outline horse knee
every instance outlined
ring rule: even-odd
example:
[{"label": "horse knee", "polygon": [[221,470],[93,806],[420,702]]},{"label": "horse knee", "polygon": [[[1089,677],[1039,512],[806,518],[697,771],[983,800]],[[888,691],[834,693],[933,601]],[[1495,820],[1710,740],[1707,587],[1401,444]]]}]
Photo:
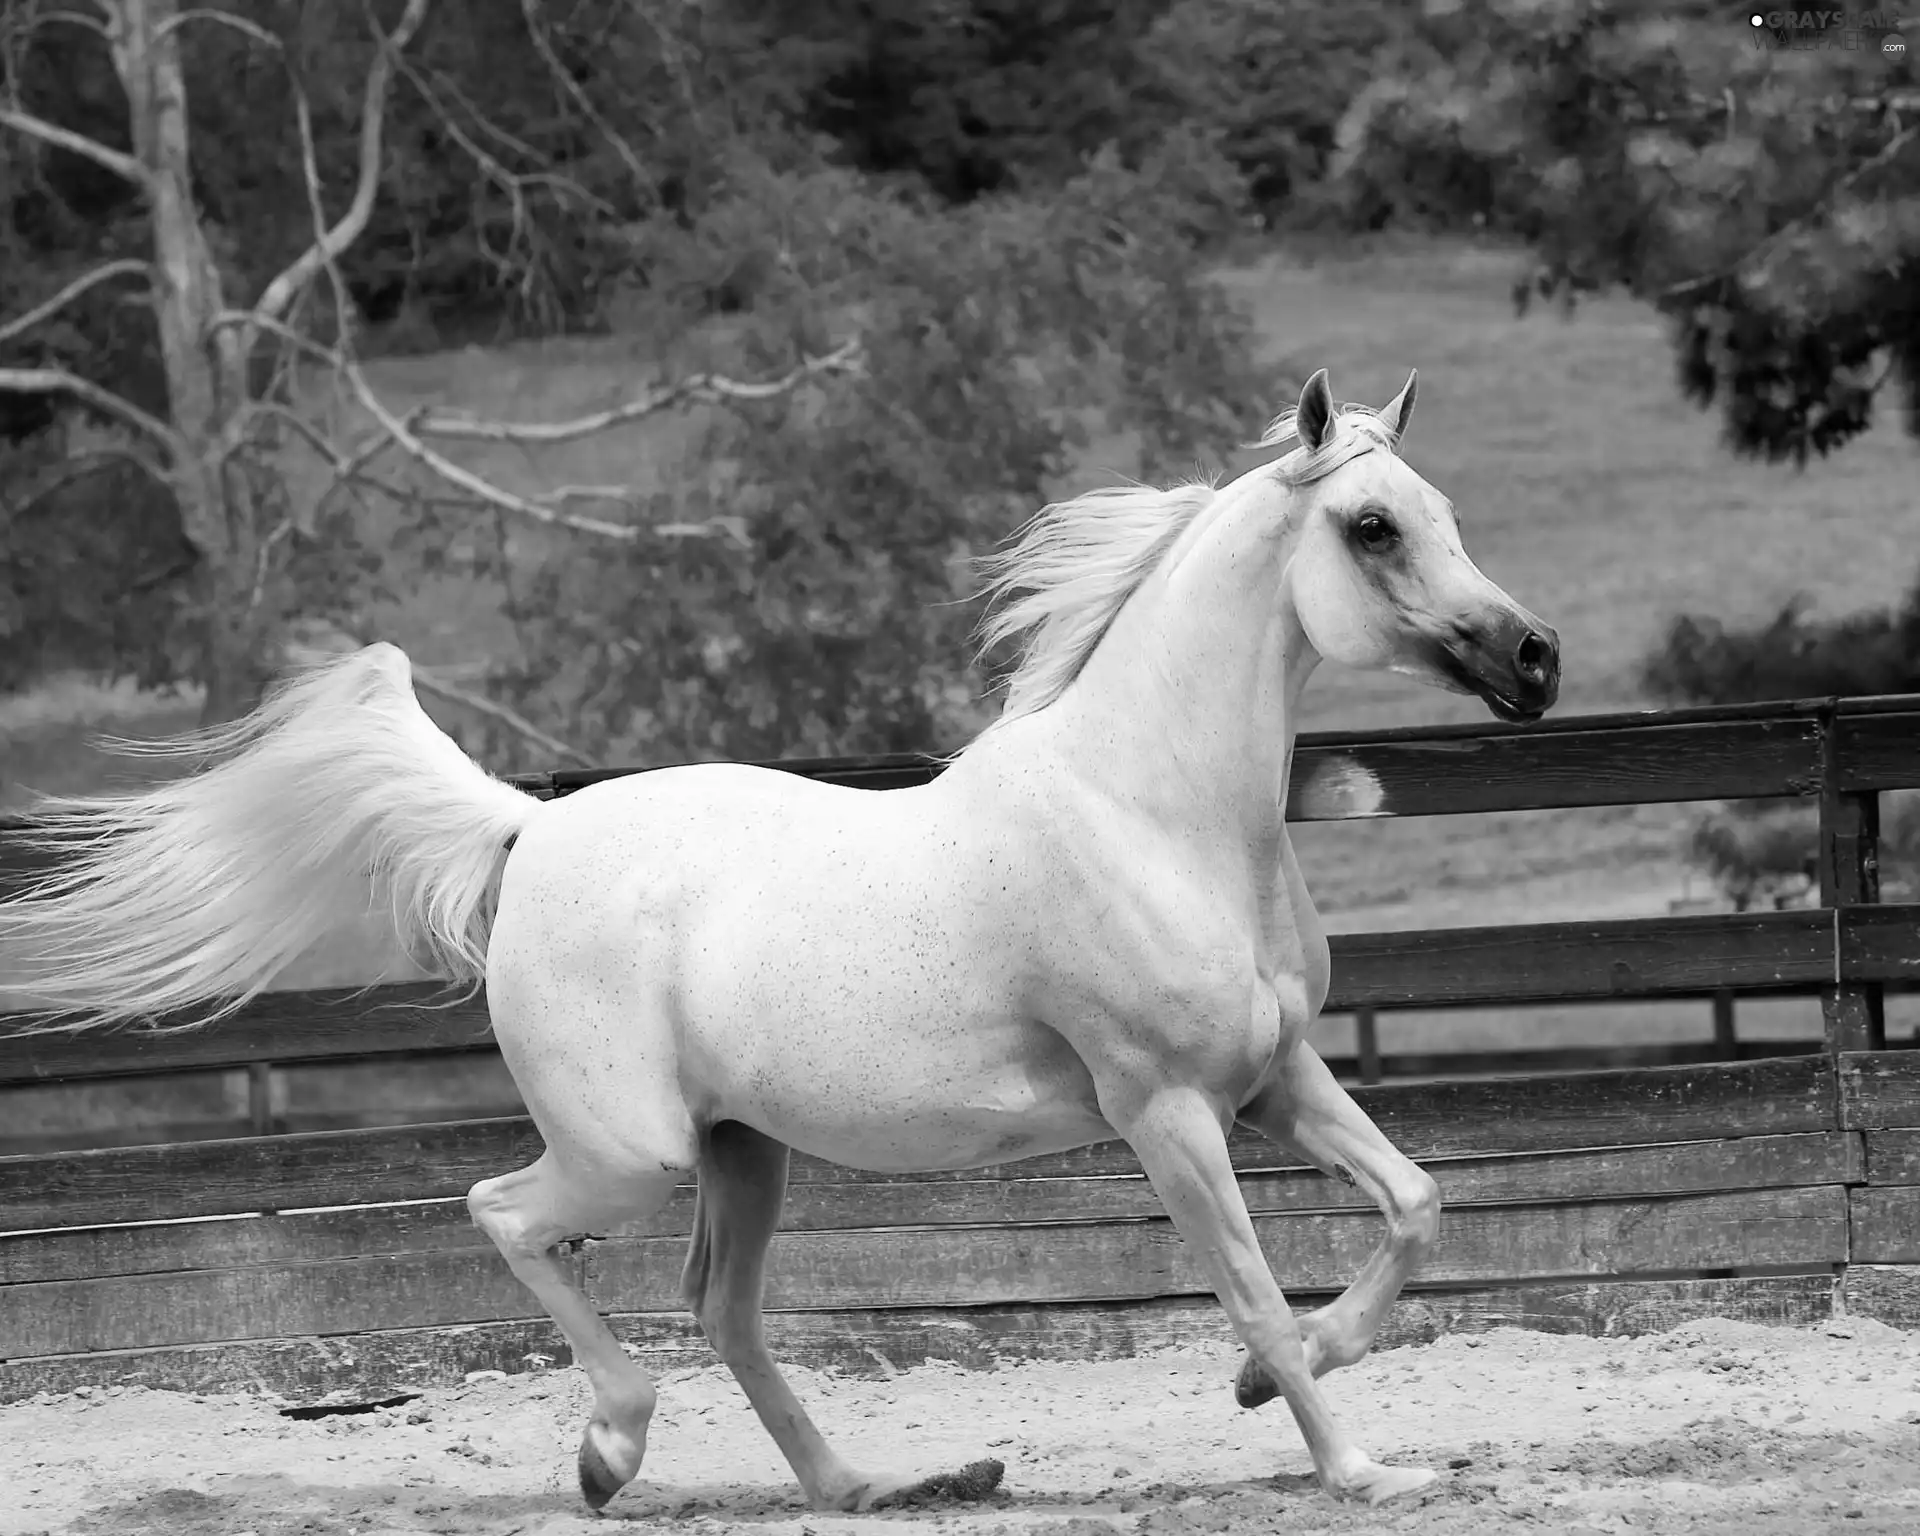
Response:
[{"label": "horse knee", "polygon": [[465,1200],[472,1223],[488,1236],[503,1253],[537,1255],[545,1251],[551,1242],[532,1243],[532,1230],[524,1209],[513,1197],[515,1174],[480,1180],[471,1187]]},{"label": "horse knee", "polygon": [[1439,1188],[1431,1175],[1416,1165],[1409,1165],[1408,1171],[1396,1181],[1391,1192],[1387,1216],[1394,1239],[1425,1252],[1437,1238],[1442,1204]]}]

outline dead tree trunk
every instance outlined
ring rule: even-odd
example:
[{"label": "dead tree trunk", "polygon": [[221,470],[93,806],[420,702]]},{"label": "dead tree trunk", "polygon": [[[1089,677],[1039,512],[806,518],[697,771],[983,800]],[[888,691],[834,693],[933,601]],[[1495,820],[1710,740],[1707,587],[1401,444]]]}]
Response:
[{"label": "dead tree trunk", "polygon": [[145,169],[153,242],[153,309],[168,388],[170,417],[185,450],[169,470],[184,534],[200,558],[195,585],[195,626],[200,638],[197,672],[205,690],[202,723],[229,721],[253,707],[272,672],[270,617],[262,609],[260,508],[249,477],[226,450],[237,418],[250,404],[243,338],[215,324],[226,307],[223,280],[194,202],[186,85],[180,58],[178,0],[118,0],[110,7],[112,58],[126,93],[135,157]]}]

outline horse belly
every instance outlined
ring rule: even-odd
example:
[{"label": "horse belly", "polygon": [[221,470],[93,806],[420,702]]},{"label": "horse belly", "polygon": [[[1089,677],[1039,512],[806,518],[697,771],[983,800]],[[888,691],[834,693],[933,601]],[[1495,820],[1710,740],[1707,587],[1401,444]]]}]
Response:
[{"label": "horse belly", "polygon": [[896,1036],[857,1069],[842,1068],[827,1082],[817,1073],[790,1072],[777,1087],[744,1095],[738,1117],[808,1154],[850,1167],[893,1173],[980,1167],[1068,1149],[1111,1138],[1114,1133],[1100,1116],[1087,1070],[1059,1038],[1021,1039],[996,1031],[974,1042],[993,1050],[942,1050],[908,1036]]},{"label": "horse belly", "polygon": [[683,1059],[701,1081],[698,1097],[710,1119],[739,1119],[803,1151],[853,1168],[902,1172],[982,1166],[1110,1139],[1087,1068],[1060,1035],[1022,1015],[1015,997],[979,969],[937,959],[900,935],[868,932],[862,959],[785,933],[777,920],[759,929],[755,948],[765,959],[738,959],[723,982],[716,968],[702,967],[705,983],[681,994]]}]

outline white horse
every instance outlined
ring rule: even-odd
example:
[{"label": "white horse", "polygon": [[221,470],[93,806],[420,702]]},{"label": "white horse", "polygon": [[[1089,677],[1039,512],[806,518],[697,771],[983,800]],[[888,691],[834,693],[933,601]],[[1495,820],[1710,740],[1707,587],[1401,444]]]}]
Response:
[{"label": "white horse", "polygon": [[[439,973],[485,986],[496,1039],[547,1149],[532,1166],[475,1185],[470,1212],[566,1336],[595,1393],[578,1460],[582,1494],[597,1508],[639,1472],[657,1393],[554,1254],[565,1237],[643,1220],[695,1175],[699,1193],[682,1294],[819,1510],[863,1510],[939,1494],[985,1497],[1004,1471],[994,1460],[932,1479],[857,1470],[831,1449],[770,1358],[760,1316],[765,1255],[782,1209],[789,1147],[854,1168],[895,1172],[979,1167],[1121,1137],[1132,1147],[1249,1353],[1236,1387],[1243,1405],[1284,1398],[1328,1492],[1374,1503],[1425,1487],[1433,1471],[1376,1463],[1338,1422],[1318,1378],[1359,1358],[1438,1229],[1436,1184],[1383,1137],[1305,1041],[1328,986],[1329,954],[1283,820],[1299,696],[1319,660],[1404,672],[1483,699],[1501,719],[1537,719],[1558,695],[1558,638],[1482,574],[1463,550],[1452,505],[1396,454],[1414,403],[1415,377],[1385,410],[1336,406],[1322,370],[1262,440],[1296,449],[1223,485],[1100,490],[1043,510],[997,566],[990,639],[1025,639],[1003,714],[929,785],[876,794],[739,765],[695,764],[621,778],[542,804],[481,771],[419,709],[402,652],[377,644],[292,680],[246,721],[159,748],[207,754],[200,774],[126,797],[50,802],[47,836],[69,854],[64,876],[0,909],[0,935],[39,958],[30,983],[74,1028],[198,1008],[201,1022],[231,1012],[346,914],[374,906]],[[1386,1215],[1385,1239],[1344,1295],[1297,1320],[1264,1258],[1229,1159],[1226,1132],[1236,1119],[1371,1195]]]}]

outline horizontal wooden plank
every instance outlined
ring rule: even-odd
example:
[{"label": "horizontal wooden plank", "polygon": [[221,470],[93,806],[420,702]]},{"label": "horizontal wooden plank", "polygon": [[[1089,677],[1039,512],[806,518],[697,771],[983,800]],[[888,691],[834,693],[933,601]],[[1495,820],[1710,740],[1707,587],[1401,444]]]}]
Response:
[{"label": "horizontal wooden plank", "polygon": [[[1714,709],[1563,717],[1523,727],[1493,723],[1355,733],[1305,733],[1297,739],[1288,814],[1295,821],[1801,795],[1816,792],[1820,767],[1817,700]],[[858,758],[794,760],[758,764],[827,782],[874,789],[908,788],[936,778],[940,764],[914,754]],[[652,770],[638,767],[523,774],[511,781],[542,797],[570,794],[599,783]]]},{"label": "horizontal wooden plank", "polygon": [[1731,1063],[1544,1076],[1375,1085],[1353,1089],[1353,1097],[1402,1149],[1415,1158],[1630,1145],[1819,1131],[1835,1128],[1834,1070],[1829,1057],[1795,1056]]},{"label": "horizontal wooden plank", "polygon": [[526,1116],[365,1131],[327,1132],[0,1158],[0,1232],[204,1216],[241,1212],[464,1195],[476,1180],[524,1166],[539,1156],[545,1145]]},{"label": "horizontal wooden plank", "polygon": [[[1328,1013],[1360,1009],[1707,995],[1714,991],[1812,988],[1833,981],[1835,916],[1828,908],[1659,918],[1334,935]],[[491,1032],[482,997],[444,1008],[429,1005],[449,994],[431,984],[414,983],[359,992],[337,990],[267,994],[234,1018],[208,1029],[161,1033],[138,1028],[73,1034],[8,1035],[0,1017],[0,1082],[47,1081],[272,1061],[309,1061],[390,1053],[491,1048]],[[1858,909],[1847,917],[1847,963],[1862,967],[1859,979],[1913,979],[1920,908]]]},{"label": "horizontal wooden plank", "polygon": [[1920,713],[1908,699],[1906,708],[1869,713],[1842,710],[1836,720],[1839,789],[1853,792],[1891,790],[1920,787]]},{"label": "horizontal wooden plank", "polygon": [[[925,1229],[911,1233],[782,1233],[769,1262],[767,1305],[789,1309],[842,1306],[977,1305],[1131,1299],[1208,1291],[1198,1264],[1168,1222],[1010,1229]],[[1835,1185],[1809,1188],[1609,1202],[1462,1208],[1449,1213],[1417,1283],[1437,1284],[1730,1267],[1842,1262],[1846,1256],[1844,1192]],[[1334,1289],[1351,1279],[1379,1239],[1383,1224],[1374,1212],[1256,1216],[1261,1245],[1285,1287],[1307,1290]],[[658,1240],[617,1239],[588,1246],[590,1276],[601,1303],[617,1310],[671,1309],[672,1284],[663,1287]]]},{"label": "horizontal wooden plank", "polygon": [[1575,718],[1558,730],[1498,728],[1409,739],[1299,740],[1290,785],[1289,820],[1301,821],[1640,804],[1809,794],[1817,790],[1820,768],[1818,724],[1814,718],[1662,724],[1655,720],[1589,726]]},{"label": "horizontal wooden plank", "polygon": [[1874,1185],[1850,1190],[1851,1257],[1853,1262],[1888,1264],[1920,1263],[1920,1185]]},{"label": "horizontal wooden plank", "polygon": [[1341,935],[1332,937],[1332,983],[1326,1010],[1339,1013],[1359,1007],[1401,1007],[1707,994],[1717,989],[1749,989],[1831,982],[1833,975],[1833,913],[1824,908],[1677,917]]},{"label": "horizontal wooden plank", "polygon": [[[474,1182],[532,1161],[542,1145],[525,1117],[432,1125],[0,1158],[0,1231],[98,1225],[268,1209],[435,1198],[463,1194]],[[1745,1062],[1524,1078],[1377,1085],[1356,1090],[1356,1098],[1395,1144],[1416,1160],[1816,1132],[1833,1126],[1834,1070],[1826,1057],[1800,1056]],[[1077,1178],[1139,1173],[1139,1164],[1123,1143],[1110,1143],[1008,1165],[998,1177]],[[1237,1129],[1229,1144],[1240,1169],[1285,1167],[1290,1161],[1256,1133]],[[793,1179],[874,1180],[803,1157],[794,1159]],[[988,1176],[983,1170],[957,1170],[944,1177],[966,1179]],[[911,1182],[937,1180],[942,1174],[914,1174]]]},{"label": "horizontal wooden plank", "polygon": [[[75,1117],[65,1129],[45,1129],[24,1118],[9,1121],[5,1095],[63,1091],[79,1085],[53,1084],[0,1089],[0,1157],[290,1134],[426,1125],[519,1114],[523,1106],[511,1085],[499,1092],[479,1078],[506,1072],[494,1051],[410,1058],[394,1057],[283,1069],[295,1077],[289,1095],[298,1101],[283,1112],[275,1109],[264,1131],[256,1128],[244,1106],[217,1117],[170,1120]],[[1692,1065],[1822,1053],[1825,1042],[1812,1035],[1799,1039],[1772,1037],[1738,1040],[1730,1048],[1710,1039],[1512,1050],[1445,1050],[1380,1053],[1379,1082],[1551,1074]],[[387,1089],[386,1097],[346,1095],[334,1103],[319,1095],[305,1098],[296,1074],[322,1070],[380,1072]],[[399,1069],[414,1077],[430,1067],[446,1092],[421,1090],[404,1109],[388,1078]],[[1358,1057],[1328,1052],[1324,1061],[1342,1083],[1356,1086],[1363,1075]],[[165,1085],[180,1080],[172,1074],[91,1081],[104,1088]]]},{"label": "horizontal wooden plank", "polygon": [[0,1083],[50,1081],[237,1065],[261,1060],[283,1062],[377,1055],[391,1052],[492,1049],[491,1027],[483,995],[439,1007],[436,1002],[459,994],[431,982],[370,988],[266,993],[228,1020],[202,1029],[156,1030],[138,1027],[24,1035],[9,1031],[7,1016],[0,1016]]},{"label": "horizontal wooden plank", "polygon": [[[201,1393],[249,1392],[297,1403],[327,1397],[457,1387],[472,1370],[530,1371],[568,1365],[571,1353],[556,1329],[543,1318],[440,1328],[389,1330],[335,1338],[308,1337],[21,1359],[0,1363],[0,1405],[47,1392],[116,1385]],[[1210,1299],[1171,1298],[1141,1303],[869,1312],[769,1313],[765,1327],[774,1356],[792,1365],[873,1377],[939,1360],[981,1369],[1022,1361],[1128,1359],[1170,1347],[1211,1347],[1222,1354],[1222,1392],[1231,1389],[1234,1341],[1222,1310]],[[1770,1277],[1537,1283],[1510,1287],[1422,1292],[1402,1297],[1383,1322],[1375,1348],[1387,1349],[1500,1326],[1604,1337],[1644,1335],[1708,1317],[1801,1326],[1830,1317],[1834,1283],[1827,1275]],[[653,1373],[710,1366],[715,1360],[693,1321],[682,1314],[613,1314],[609,1322]],[[1325,1299],[1317,1295],[1292,1298],[1302,1312]]]},{"label": "horizontal wooden plank", "polygon": [[[1377,776],[1402,807],[1437,800],[1426,812],[1399,808],[1395,814],[1756,797],[1814,792],[1819,768],[1815,734],[1824,712],[1842,716],[1842,759],[1860,781],[1847,787],[1895,787],[1902,778],[1879,784],[1871,775],[1896,775],[1913,762],[1920,737],[1920,695],[1838,700],[1809,699],[1556,717],[1524,726],[1485,721],[1462,725],[1404,727],[1364,732],[1308,732],[1296,739],[1296,779],[1321,779],[1325,765],[1346,760]],[[936,778],[944,765],[923,753],[773,760],[756,765],[828,782],[872,789],[910,788]],[[674,764],[506,774],[505,781],[541,800]],[[0,873],[46,862],[22,837],[26,822],[18,815],[0,815]],[[1546,795],[1547,799],[1517,800],[1513,796]]]},{"label": "horizontal wooden plank", "polygon": [[[489,1241],[471,1225],[462,1199],[427,1203],[152,1225],[99,1227],[0,1237],[0,1284],[317,1261],[446,1249],[486,1249]],[[1860,1138],[1840,1133],[1816,1134],[1546,1154],[1443,1160],[1429,1164],[1448,1207],[1653,1196],[1860,1182],[1863,1175]],[[787,1230],[841,1230],[891,1226],[1032,1224],[1158,1218],[1163,1207],[1142,1175],[1099,1178],[1019,1178],[1016,1163],[978,1179],[925,1182],[840,1179],[797,1180],[789,1190],[782,1226]],[[1362,1192],[1312,1169],[1243,1172],[1239,1186],[1249,1209],[1258,1214],[1372,1207]],[[691,1231],[692,1190],[686,1187],[636,1234],[683,1236]]]},{"label": "horizontal wooden plank", "polygon": [[1845,1129],[1865,1130],[1920,1126],[1920,1050],[1895,1050],[1844,1053],[1839,1059],[1840,1124]]},{"label": "horizontal wooden plank", "polygon": [[1880,1185],[1920,1184],[1920,1127],[1859,1132],[1864,1148],[1864,1172],[1861,1180],[1851,1181]]},{"label": "horizontal wooden plank", "polygon": [[[490,1240],[470,1221],[464,1200],[435,1200],[422,1203],[50,1231],[0,1237],[0,1285],[133,1274],[224,1270],[268,1264],[295,1264],[410,1253],[463,1251],[485,1255],[494,1251]],[[690,1192],[675,1201],[682,1227],[692,1204]]]},{"label": "horizontal wooden plank", "polygon": [[[497,1255],[440,1251],[344,1261],[0,1286],[0,1358],[507,1319],[527,1315],[528,1297]],[[945,1228],[779,1233],[770,1252],[766,1305],[785,1310],[1034,1304],[1206,1294],[1208,1288],[1188,1249],[1165,1220],[1015,1228]],[[1419,1281],[1426,1285],[1843,1262],[1847,1253],[1846,1192],[1837,1185],[1645,1200],[1470,1208],[1451,1213]],[[1301,1290],[1331,1290],[1345,1284],[1368,1257],[1382,1229],[1376,1213],[1342,1212],[1256,1216],[1255,1231],[1284,1285]],[[580,1257],[596,1304],[613,1311],[676,1311],[684,1241],[670,1238],[620,1238],[585,1244]]]},{"label": "horizontal wooden plank", "polygon": [[1846,1316],[1870,1318],[1891,1326],[1909,1330],[1920,1329],[1920,1264],[1879,1265],[1857,1262],[1848,1266],[1840,1276],[1839,1292],[1841,1309]]},{"label": "horizontal wooden plank", "polygon": [[1855,905],[1839,910],[1840,974],[1847,981],[1909,983],[1920,981],[1920,904],[1888,904]]},{"label": "horizontal wooden plank", "polygon": [[[1735,1041],[1730,1049],[1711,1039],[1536,1049],[1470,1051],[1382,1052],[1378,1057],[1381,1081],[1431,1078],[1509,1076],[1691,1065],[1818,1053],[1825,1049],[1823,1041],[1812,1036],[1798,1040],[1770,1037]],[[1351,1085],[1361,1077],[1358,1057],[1327,1055],[1326,1063],[1344,1083]]]}]

